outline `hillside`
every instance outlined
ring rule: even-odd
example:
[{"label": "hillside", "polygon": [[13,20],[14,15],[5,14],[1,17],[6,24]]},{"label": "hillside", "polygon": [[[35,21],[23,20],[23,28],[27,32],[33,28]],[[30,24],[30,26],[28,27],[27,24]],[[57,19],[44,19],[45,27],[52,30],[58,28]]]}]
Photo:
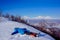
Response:
[{"label": "hillside", "polygon": [[[52,37],[47,34],[44,33],[33,28],[22,23],[15,22],[13,21],[9,21],[9,19],[3,17],[1,18],[0,16],[0,40],[42,40],[40,39],[45,40],[54,40]],[[26,28],[31,31],[36,33],[40,33],[39,32],[43,35],[45,36],[36,37],[32,37],[28,35],[22,35],[18,34],[13,36],[11,34],[14,30],[15,27],[24,28]]]}]

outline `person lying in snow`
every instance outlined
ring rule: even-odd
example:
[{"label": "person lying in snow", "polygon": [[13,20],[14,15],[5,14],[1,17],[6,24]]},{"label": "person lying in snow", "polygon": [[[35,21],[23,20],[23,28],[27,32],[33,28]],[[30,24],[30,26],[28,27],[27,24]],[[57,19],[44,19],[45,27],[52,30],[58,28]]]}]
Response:
[{"label": "person lying in snow", "polygon": [[37,36],[37,33],[31,32],[25,28],[15,28],[14,32],[10,35],[13,35],[19,33],[22,35],[27,34],[25,35],[29,35],[35,37]]}]

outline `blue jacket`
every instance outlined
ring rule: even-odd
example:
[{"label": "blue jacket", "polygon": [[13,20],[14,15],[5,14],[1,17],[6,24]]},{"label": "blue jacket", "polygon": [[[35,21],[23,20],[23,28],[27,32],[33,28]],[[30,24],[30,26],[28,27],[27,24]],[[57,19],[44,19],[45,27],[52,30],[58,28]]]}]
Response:
[{"label": "blue jacket", "polygon": [[13,31],[12,35],[19,33],[23,35],[23,33],[24,35],[27,30],[27,32],[31,32],[25,28],[15,28],[14,33]]}]

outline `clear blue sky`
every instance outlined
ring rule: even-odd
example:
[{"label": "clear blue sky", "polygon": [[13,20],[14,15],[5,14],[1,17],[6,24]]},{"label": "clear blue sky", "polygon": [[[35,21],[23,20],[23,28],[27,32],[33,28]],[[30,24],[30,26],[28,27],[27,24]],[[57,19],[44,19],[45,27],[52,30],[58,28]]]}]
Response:
[{"label": "clear blue sky", "polygon": [[3,11],[4,13],[8,13],[7,12],[14,15],[27,16],[33,17],[38,16],[47,16],[56,17],[60,17],[60,0],[0,0],[0,7]]}]

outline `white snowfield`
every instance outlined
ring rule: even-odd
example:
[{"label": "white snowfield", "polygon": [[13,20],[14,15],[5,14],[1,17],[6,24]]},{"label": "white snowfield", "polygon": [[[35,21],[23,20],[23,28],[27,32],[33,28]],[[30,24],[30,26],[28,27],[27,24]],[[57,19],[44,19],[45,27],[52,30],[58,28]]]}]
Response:
[{"label": "white snowfield", "polygon": [[[52,37],[47,34],[44,33],[33,28],[24,24],[16,22],[11,21],[7,21],[9,20],[2,17],[2,20],[0,17],[0,40],[54,40]],[[25,35],[18,34],[14,35],[11,35],[11,34],[14,30],[15,27],[24,28],[26,28],[31,31],[36,33],[40,33],[39,32],[45,36],[36,37],[33,37],[25,34]]]}]

